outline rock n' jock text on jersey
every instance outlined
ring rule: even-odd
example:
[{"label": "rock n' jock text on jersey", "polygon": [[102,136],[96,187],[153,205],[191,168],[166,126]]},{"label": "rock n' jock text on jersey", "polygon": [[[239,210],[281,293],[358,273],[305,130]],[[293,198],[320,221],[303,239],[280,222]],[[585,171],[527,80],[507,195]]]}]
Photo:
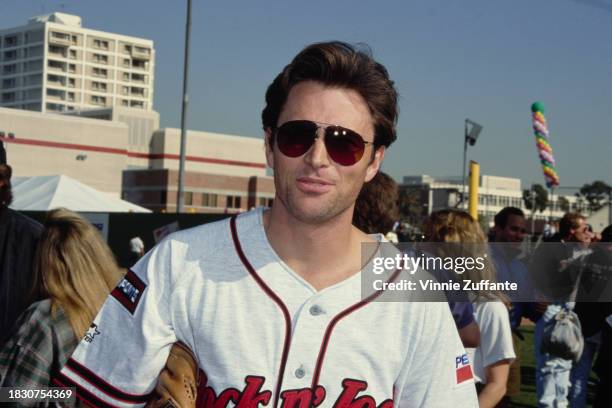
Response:
[{"label": "rock n' jock text on jersey", "polygon": [[[235,388],[229,388],[224,390],[217,395],[213,389],[207,385],[207,376],[200,371],[201,379],[198,395],[197,408],[226,408],[231,401],[237,408],[256,408],[260,406],[273,406],[272,392],[268,390],[262,390],[266,379],[260,376],[246,376],[245,385],[242,391]],[[342,381],[343,390],[332,407],[337,408],[393,408],[393,399],[387,399],[378,405],[373,397],[366,395],[358,396],[368,388],[368,382],[347,378]],[[280,395],[280,400],[277,405],[282,408],[308,408],[320,406],[326,400],[327,394],[323,386],[317,385],[314,389],[306,388],[283,391]]]}]

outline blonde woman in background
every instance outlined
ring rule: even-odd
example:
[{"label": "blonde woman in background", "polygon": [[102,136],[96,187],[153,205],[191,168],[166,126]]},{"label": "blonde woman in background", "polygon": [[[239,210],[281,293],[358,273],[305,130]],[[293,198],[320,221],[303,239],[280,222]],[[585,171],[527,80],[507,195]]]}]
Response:
[{"label": "blonde woman in background", "polygon": [[12,336],[0,351],[0,386],[36,389],[50,386],[55,373],[61,369],[81,339],[92,341],[99,332],[92,322],[111,291],[117,284],[123,274],[110,250],[95,227],[77,214],[65,209],[56,209],[48,213],[34,263],[34,276],[32,300],[39,300],[31,305],[21,316],[13,330]]},{"label": "blonde woman in background", "polygon": [[[482,290],[473,292],[475,318],[480,330],[480,343],[478,347],[467,349],[472,365],[479,392],[478,398],[480,407],[501,407],[506,405],[500,404],[505,394],[510,363],[515,359],[506,297],[500,292]],[[486,238],[478,223],[467,212],[456,210],[441,210],[431,214],[425,225],[426,242],[445,243],[449,245],[429,245],[429,252],[441,257],[469,257],[483,256],[486,251]],[[468,280],[475,282],[483,280],[495,281],[495,274],[488,254],[483,268],[467,270],[458,277],[459,281]]]}]

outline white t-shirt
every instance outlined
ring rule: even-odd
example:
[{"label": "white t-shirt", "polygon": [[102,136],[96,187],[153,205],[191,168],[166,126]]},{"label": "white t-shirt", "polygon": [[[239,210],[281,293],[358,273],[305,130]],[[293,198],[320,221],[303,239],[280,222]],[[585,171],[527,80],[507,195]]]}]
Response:
[{"label": "white t-shirt", "polygon": [[474,303],[474,316],[480,330],[480,345],[476,348],[470,348],[467,350],[474,369],[474,374],[476,382],[486,384],[485,368],[501,360],[514,360],[516,357],[513,346],[511,329],[509,318],[508,310],[502,302],[498,301],[489,301]]},{"label": "white t-shirt", "polygon": [[172,234],[141,259],[113,292],[94,321],[99,334],[90,342],[82,341],[59,375],[56,384],[77,388],[78,395],[94,404],[102,402],[125,407],[143,405],[168,357],[171,344],[180,340],[193,351],[204,376],[199,392],[206,400],[205,406],[247,406],[324,407],[357,405],[376,407],[478,407],[470,368],[447,303],[361,301],[360,273],[319,292],[288,267],[272,249],[263,228],[262,209],[238,215],[234,222],[228,219]]}]

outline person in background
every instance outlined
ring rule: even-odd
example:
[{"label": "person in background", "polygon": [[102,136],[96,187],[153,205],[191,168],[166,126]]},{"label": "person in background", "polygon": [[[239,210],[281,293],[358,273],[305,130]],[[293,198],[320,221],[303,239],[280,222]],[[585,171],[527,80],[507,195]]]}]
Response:
[{"label": "person in background", "polygon": [[11,186],[12,168],[7,164],[6,153],[3,142],[0,140],[0,348],[7,339],[7,335],[18,317],[28,306],[26,295],[30,287],[32,278],[32,262],[42,228],[39,223],[9,208],[13,198]]},{"label": "person in background", "polygon": [[[480,331],[480,344],[475,348],[468,348],[468,353],[474,369],[474,374],[479,393],[478,398],[480,408],[493,407],[507,407],[507,401],[502,401],[506,392],[509,367],[515,356],[509,319],[506,296],[499,292],[482,290],[474,292],[475,319]],[[486,237],[477,222],[467,212],[456,210],[444,210],[432,213],[428,222],[427,230],[438,232],[433,236],[428,236],[432,241],[449,244],[435,246],[438,250],[435,255],[442,257],[462,255],[472,257],[476,255],[469,251],[470,246],[456,246],[451,244],[482,244],[482,251],[486,250]],[[487,280],[491,282],[495,281],[494,267],[489,262],[485,262],[485,267],[479,270],[478,268],[468,269],[461,274],[461,280],[467,279],[476,282]],[[451,248],[466,253],[451,253]]]},{"label": "person in background", "polygon": [[[467,347],[473,348],[478,346],[480,341],[480,331],[474,317],[474,308],[468,298],[461,295],[460,293],[459,297],[452,296],[449,300],[449,305],[463,345]],[[449,225],[454,223],[458,212],[451,210],[441,210],[432,213],[424,225],[424,244],[419,244],[419,247],[430,253],[434,253],[439,248],[431,243],[447,242],[449,236],[447,228],[455,228]],[[453,271],[429,271],[436,275],[439,281],[444,281],[449,278],[454,279],[456,276]]]},{"label": "person in background", "polygon": [[[611,351],[603,349],[612,347],[610,335],[606,333],[610,326],[605,319],[612,313],[612,225],[605,228],[600,235],[600,242],[592,246],[593,252],[585,257],[582,267],[582,272],[576,299],[575,311],[579,318],[584,339],[584,349],[579,361],[573,365],[570,374],[570,390],[569,399],[571,408],[581,408],[586,406],[587,400],[587,386],[593,360],[598,351],[604,356]],[[610,381],[610,369],[606,374],[606,368],[600,362],[598,366],[598,375],[604,385],[600,386],[598,393],[603,392],[612,385]]]},{"label": "person in background", "polygon": [[508,379],[507,390],[505,398],[520,395],[521,375],[520,341],[524,339],[519,330],[523,316],[532,320],[537,320],[533,300],[533,291],[527,266],[519,257],[521,253],[521,246],[526,233],[526,219],[522,210],[515,207],[505,207],[495,215],[491,241],[496,243],[490,245],[491,253],[496,273],[496,281],[501,282],[507,281],[516,282],[519,289],[517,294],[510,294],[510,323],[516,359],[511,363]]},{"label": "person in background", "polygon": [[353,225],[368,234],[375,234],[379,233],[383,235],[391,242],[397,243],[397,235],[392,231],[399,218],[399,209],[398,205],[399,193],[397,183],[388,175],[379,171],[372,180],[364,184],[357,199],[353,216]]},{"label": "person in background", "polygon": [[51,210],[47,216],[38,249],[34,258],[34,274],[30,299],[43,299],[32,304],[20,317],[9,340],[0,351],[0,386],[36,389],[50,386],[53,375],[61,369],[81,339],[91,343],[100,333],[96,325],[91,323],[104,302],[123,274],[112,253],[94,226],[77,214],[65,209]]},{"label": "person in background", "polygon": [[574,303],[569,300],[575,284],[575,278],[569,272],[568,264],[577,262],[590,252],[588,248],[591,240],[591,234],[588,230],[585,217],[579,213],[571,212],[565,214],[559,222],[558,244],[554,245],[541,244],[533,255],[530,267],[530,272],[536,284],[536,290],[550,300],[548,302],[537,305],[538,309],[544,310],[543,316],[537,321],[534,339],[536,355],[536,387],[538,402],[538,407],[568,407],[568,395],[570,383],[570,372],[573,361],[542,352],[541,349],[545,326],[550,323],[561,310],[573,310]]},{"label": "person in background", "polygon": [[136,236],[131,239],[129,243],[131,258],[131,264],[135,264],[145,253],[145,247],[144,243],[140,237]]}]

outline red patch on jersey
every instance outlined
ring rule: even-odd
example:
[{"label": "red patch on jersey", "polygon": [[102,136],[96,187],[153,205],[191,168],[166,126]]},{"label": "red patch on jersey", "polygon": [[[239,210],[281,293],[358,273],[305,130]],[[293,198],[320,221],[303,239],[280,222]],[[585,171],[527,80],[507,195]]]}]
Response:
[{"label": "red patch on jersey", "polygon": [[146,287],[146,285],[135,273],[129,270],[125,276],[111,293],[111,295],[116,299],[133,315],[138,304]]},{"label": "red patch on jersey", "polygon": [[471,367],[467,365],[456,370],[456,374],[457,384],[459,384],[465,381],[469,380],[473,378]]},{"label": "red patch on jersey", "polygon": [[456,362],[455,360],[456,368],[456,383],[459,384],[463,382],[467,381],[473,378],[472,371],[467,353],[456,357]]}]

